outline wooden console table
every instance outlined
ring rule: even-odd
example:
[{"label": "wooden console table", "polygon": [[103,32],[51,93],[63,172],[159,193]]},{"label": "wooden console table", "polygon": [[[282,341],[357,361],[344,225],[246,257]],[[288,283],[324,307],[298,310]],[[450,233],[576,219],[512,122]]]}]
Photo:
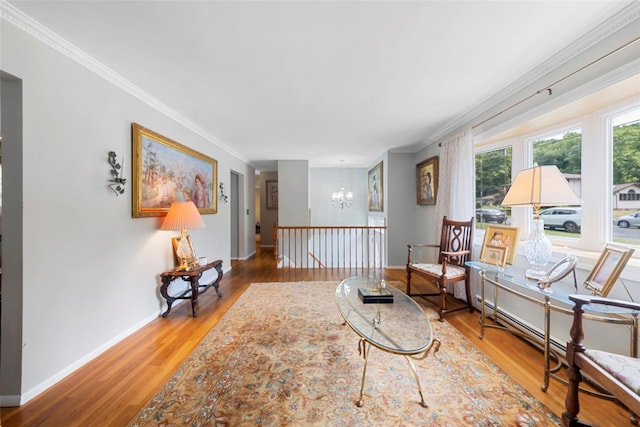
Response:
[{"label": "wooden console table", "polygon": [[[223,275],[222,264],[222,260],[217,260],[202,266],[197,266],[192,269],[187,271],[183,270],[179,271],[175,270],[165,272],[160,275],[162,282],[160,292],[167,302],[167,310],[161,315],[166,319],[171,309],[174,301],[180,299],[191,299],[192,313],[193,317],[197,317],[196,308],[196,304],[200,293],[206,292],[209,288],[214,287],[218,296],[223,296],[219,289],[219,283]],[[190,283],[190,288],[176,296],[169,295],[168,288],[171,283],[179,278]],[[216,278],[211,282],[207,284],[200,284],[199,280],[204,272],[215,268],[218,274]]]}]

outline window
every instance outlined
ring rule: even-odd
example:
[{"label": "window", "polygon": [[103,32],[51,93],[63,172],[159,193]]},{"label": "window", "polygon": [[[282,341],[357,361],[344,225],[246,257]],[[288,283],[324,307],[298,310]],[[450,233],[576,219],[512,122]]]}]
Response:
[{"label": "window", "polygon": [[[504,209],[500,205],[506,189],[518,171],[531,167],[536,163],[540,165],[557,165],[574,191],[585,202],[579,206],[545,206],[540,210],[555,209],[544,214],[546,233],[558,252],[577,250],[592,254],[596,260],[604,245],[611,242],[635,246],[634,258],[640,259],[640,102],[640,74],[636,74],[563,106],[539,115],[531,115],[525,120],[505,129],[504,123],[498,123],[494,130],[484,129],[476,135],[476,216],[478,229],[486,228],[487,222],[497,223],[501,219],[500,212],[485,212],[478,209],[496,209],[504,211],[506,224],[519,226],[522,240],[530,231],[532,210],[518,207]],[[479,229],[475,236],[482,236],[483,231]]]},{"label": "window", "polygon": [[[552,136],[533,140],[531,144],[533,162],[541,166],[546,165],[556,165],[576,194],[581,198],[581,180],[582,136],[580,129],[572,129]],[[580,237],[581,227],[581,209],[548,209],[540,213],[546,228],[545,234],[555,236],[575,238]]]},{"label": "window", "polygon": [[640,107],[611,118],[609,131],[612,142],[612,180],[613,186],[611,219],[613,223],[611,240],[623,244],[640,245]]},{"label": "window", "polygon": [[634,189],[629,189],[627,193],[620,193],[619,196],[619,200],[622,201],[636,201],[640,200],[640,194],[636,193]]},{"label": "window", "polygon": [[505,195],[511,181],[512,161],[512,147],[504,147],[499,149],[479,153],[475,155],[476,167],[476,228],[486,229],[486,223],[509,223],[507,212],[501,207],[501,203]]}]

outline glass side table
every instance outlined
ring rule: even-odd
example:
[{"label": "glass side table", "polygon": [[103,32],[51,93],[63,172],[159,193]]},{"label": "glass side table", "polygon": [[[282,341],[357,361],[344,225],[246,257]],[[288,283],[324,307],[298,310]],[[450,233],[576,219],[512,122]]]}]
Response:
[{"label": "glass side table", "polygon": [[[465,264],[477,271],[481,279],[481,313],[479,318],[480,328],[480,336],[483,340],[485,328],[493,328],[505,330],[515,334],[525,339],[532,344],[539,346],[534,335],[530,330],[513,326],[504,318],[501,325],[498,301],[499,291],[503,291],[542,307],[544,314],[543,338],[542,348],[544,355],[544,377],[541,389],[547,392],[550,377],[567,385],[566,379],[554,374],[562,368],[562,359],[550,346],[551,311],[573,316],[573,302],[567,297],[572,293],[560,288],[553,288],[551,292],[540,289],[534,281],[526,280],[523,273],[517,273],[510,271],[509,266],[503,269],[480,262],[472,261]],[[584,314],[582,318],[606,323],[630,326],[630,356],[638,358],[638,312],[619,308],[590,304],[584,306]],[[487,314],[486,284],[493,285],[493,311]],[[583,389],[587,393],[599,397],[612,399],[609,394]],[[556,360],[557,364],[551,368],[551,358]]]}]

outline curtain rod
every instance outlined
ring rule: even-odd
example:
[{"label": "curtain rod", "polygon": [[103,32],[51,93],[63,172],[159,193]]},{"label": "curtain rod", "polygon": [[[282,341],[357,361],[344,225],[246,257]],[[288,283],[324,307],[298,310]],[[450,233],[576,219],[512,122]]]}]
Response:
[{"label": "curtain rod", "polygon": [[514,108],[541,93],[546,92],[550,95],[552,95],[552,87],[557,84],[575,75],[589,67],[622,50],[639,41],[640,37],[636,37],[636,38],[598,58],[567,75],[559,79],[545,87],[504,109],[498,112],[486,119],[472,126],[471,129],[475,129],[477,127],[482,125]]}]

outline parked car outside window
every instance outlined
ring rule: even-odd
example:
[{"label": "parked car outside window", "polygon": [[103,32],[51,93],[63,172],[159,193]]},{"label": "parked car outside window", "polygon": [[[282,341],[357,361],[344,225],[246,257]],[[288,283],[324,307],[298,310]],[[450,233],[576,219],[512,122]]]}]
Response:
[{"label": "parked car outside window", "polygon": [[581,208],[577,207],[557,207],[543,210],[540,214],[541,219],[544,221],[544,227],[549,229],[554,230],[559,228],[571,233],[579,233],[581,226]]},{"label": "parked car outside window", "polygon": [[476,209],[476,218],[478,222],[491,222],[504,223],[507,218],[505,212],[499,209],[487,208]]},{"label": "parked car outside window", "polygon": [[640,227],[640,212],[636,212],[631,214],[622,216],[617,219],[616,223],[619,227],[623,228],[636,227]]}]

